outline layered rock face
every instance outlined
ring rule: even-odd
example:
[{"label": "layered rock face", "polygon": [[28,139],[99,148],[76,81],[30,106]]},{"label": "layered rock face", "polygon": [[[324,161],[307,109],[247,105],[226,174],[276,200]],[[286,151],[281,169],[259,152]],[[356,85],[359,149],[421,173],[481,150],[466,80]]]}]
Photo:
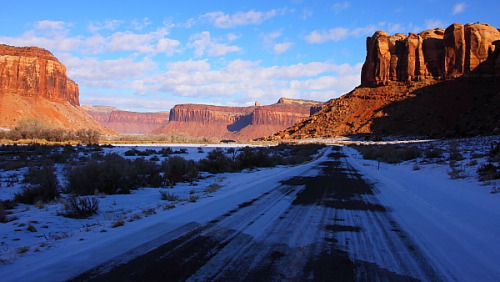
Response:
[{"label": "layered rock face", "polygon": [[381,30],[367,39],[367,56],[362,72],[362,85],[349,93],[331,101],[316,113],[302,122],[274,134],[269,140],[316,138],[330,138],[349,135],[410,135],[438,137],[472,136],[480,134],[500,134],[500,33],[498,29],[486,24],[454,24],[446,29],[435,29],[416,34],[390,36]]},{"label": "layered rock face", "polygon": [[276,104],[264,106],[260,106],[257,102],[255,106],[247,107],[230,107],[188,104],[178,105],[171,109],[169,122],[164,126],[152,132],[156,134],[174,134],[195,137],[203,137],[221,139],[248,140],[266,136],[272,133],[285,128],[303,120],[310,115],[311,107],[318,107],[321,103],[313,101],[299,100],[281,98]]},{"label": "layered rock face", "polygon": [[417,34],[411,33],[407,36],[403,34],[398,34],[391,36],[382,31],[377,31],[372,37],[368,37],[366,42],[367,50],[366,60],[362,68],[361,81],[361,86],[376,86],[385,85],[395,82],[407,82],[429,80],[438,80],[449,79],[464,75],[473,76],[500,76],[500,31],[496,28],[487,24],[480,23],[463,25],[455,23],[446,29],[438,29],[428,30]]},{"label": "layered rock face", "polygon": [[49,51],[35,47],[14,47],[0,44],[0,127],[14,128],[19,120],[35,118],[50,126],[72,130],[83,129],[94,129],[106,134],[115,134],[112,130],[107,129],[93,119],[79,107],[79,90],[78,85],[66,76],[66,68]]},{"label": "layered rock face", "polygon": [[82,108],[97,121],[103,125],[121,134],[146,134],[166,124],[169,119],[169,112],[144,113],[126,111],[122,111],[114,107],[102,106],[97,106],[83,105]]},{"label": "layered rock face", "polygon": [[4,45],[0,45],[0,90],[3,94],[9,92],[28,97],[43,97],[51,101],[61,102],[66,101],[75,106],[79,106],[79,92],[78,85],[66,76],[66,67],[58,61],[49,51],[34,47],[15,47]]}]

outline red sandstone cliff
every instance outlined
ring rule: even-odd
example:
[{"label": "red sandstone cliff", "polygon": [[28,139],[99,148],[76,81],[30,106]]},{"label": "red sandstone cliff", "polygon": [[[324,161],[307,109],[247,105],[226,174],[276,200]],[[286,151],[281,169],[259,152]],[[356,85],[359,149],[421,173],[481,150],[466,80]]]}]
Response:
[{"label": "red sandstone cliff", "polygon": [[122,134],[146,134],[166,124],[169,119],[169,112],[146,113],[123,111],[113,107],[103,106],[97,106],[83,105],[82,108],[97,121],[103,125]]},{"label": "red sandstone cliff", "polygon": [[113,134],[113,132],[95,121],[79,107],[79,92],[78,85],[66,76],[66,67],[58,61],[49,51],[35,47],[14,47],[0,44],[0,127],[13,128],[20,119],[35,118],[54,127],[74,130],[79,129],[94,129],[106,134]]},{"label": "red sandstone cliff", "polygon": [[171,109],[169,122],[164,126],[154,131],[155,134],[172,134],[196,137],[203,137],[221,139],[248,140],[265,136],[294,124],[303,120],[309,116],[311,111],[311,107],[320,105],[322,103],[311,101],[297,100],[282,98],[276,104],[264,106],[238,107],[231,107],[189,104],[177,105]]},{"label": "red sandstone cliff", "polygon": [[473,76],[500,76],[500,59],[498,55],[500,51],[500,31],[496,28],[487,24],[476,23],[463,25],[455,23],[446,29],[427,30],[418,34],[411,33],[407,36],[402,34],[398,34],[391,36],[382,31],[377,31],[372,37],[368,37],[366,42],[367,50],[366,60],[363,66],[361,77],[361,86],[376,86],[389,84],[393,82],[410,82],[414,81],[450,79],[464,75]]},{"label": "red sandstone cliff", "polygon": [[358,134],[394,135],[459,136],[500,133],[500,30],[486,24],[454,24],[446,29],[436,29],[408,35],[398,34],[391,36],[382,31],[378,31],[371,37],[367,38],[367,54],[361,76],[361,85],[349,93],[331,101],[319,111],[304,121],[285,130],[278,132],[269,138],[276,140],[295,138],[327,138]]}]

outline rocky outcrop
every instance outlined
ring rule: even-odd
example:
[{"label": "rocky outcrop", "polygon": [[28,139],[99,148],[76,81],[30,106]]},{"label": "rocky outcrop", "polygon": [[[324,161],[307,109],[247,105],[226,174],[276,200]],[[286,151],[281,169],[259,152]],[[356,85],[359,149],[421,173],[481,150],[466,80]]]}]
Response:
[{"label": "rocky outcrop", "polygon": [[367,39],[367,56],[362,71],[362,84],[351,92],[329,102],[316,113],[302,122],[276,133],[267,139],[274,140],[314,138],[331,138],[340,136],[365,134],[378,136],[389,135],[412,135],[436,137],[472,136],[480,134],[500,134],[500,30],[486,24],[454,24],[446,29],[435,29],[416,34],[390,36],[381,30]]},{"label": "rocky outcrop", "polygon": [[391,36],[382,31],[377,31],[372,37],[368,37],[366,42],[367,54],[362,70],[361,81],[361,86],[377,86],[390,84],[396,82],[403,82],[410,83],[416,81],[449,79],[464,75],[473,76],[500,76],[500,30],[487,24],[476,23],[474,24],[454,24],[445,29],[438,29],[428,30],[417,34],[411,33],[407,36],[403,34],[398,34]]},{"label": "rocky outcrop", "polygon": [[220,139],[248,140],[263,137],[301,121],[310,116],[311,107],[316,107],[322,104],[318,102],[292,99],[282,98],[276,104],[263,106],[258,103],[250,107],[231,107],[189,104],[177,105],[170,110],[170,118],[168,123],[164,126],[154,131],[155,134],[174,134],[192,137],[202,137]]},{"label": "rocky outcrop", "polygon": [[83,105],[82,108],[97,121],[103,125],[121,134],[146,134],[151,132],[166,124],[169,119],[169,113],[167,112],[144,113],[127,111],[120,110],[114,107],[104,106],[99,106]]},{"label": "rocky outcrop", "polygon": [[79,92],[78,85],[66,76],[66,67],[58,61],[49,51],[40,48],[32,47],[15,47],[4,45],[0,45],[0,92],[5,93],[15,93],[18,95],[29,97],[42,97],[52,101],[61,102],[66,101],[75,106],[79,106]]},{"label": "rocky outcrop", "polygon": [[94,129],[106,134],[115,134],[112,130],[107,129],[93,119],[79,107],[79,92],[78,85],[66,76],[66,67],[58,61],[49,51],[35,47],[14,47],[0,44],[0,127],[14,128],[20,120],[35,118],[50,126],[72,130],[85,129]]}]

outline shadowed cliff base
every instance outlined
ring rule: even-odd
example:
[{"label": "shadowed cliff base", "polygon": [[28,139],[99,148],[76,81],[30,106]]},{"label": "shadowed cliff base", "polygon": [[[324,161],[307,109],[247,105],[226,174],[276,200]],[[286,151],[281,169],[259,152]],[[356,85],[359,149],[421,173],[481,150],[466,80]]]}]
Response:
[{"label": "shadowed cliff base", "polygon": [[452,137],[500,134],[500,80],[496,78],[462,77],[452,80],[429,83],[416,83],[412,85],[399,84],[375,87],[359,87],[338,99],[333,100],[319,112],[299,124],[273,135],[269,139],[279,139],[330,138],[352,135],[371,135],[375,136],[396,135],[436,137]]},{"label": "shadowed cliff base", "polygon": [[330,138],[349,135],[404,135],[438,137],[454,137],[496,134],[500,134],[500,30],[487,24],[476,23],[463,25],[454,24],[445,29],[435,29],[408,35],[398,34],[391,36],[382,31],[378,31],[371,37],[367,37],[367,54],[361,76],[361,85],[349,93],[331,101],[317,113],[300,123],[266,138],[270,140],[316,138]]}]

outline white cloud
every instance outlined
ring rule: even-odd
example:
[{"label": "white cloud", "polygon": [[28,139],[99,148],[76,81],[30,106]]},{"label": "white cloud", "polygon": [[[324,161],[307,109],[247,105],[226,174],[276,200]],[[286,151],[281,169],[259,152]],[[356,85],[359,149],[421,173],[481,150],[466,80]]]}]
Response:
[{"label": "white cloud", "polygon": [[252,24],[257,25],[283,12],[284,11],[274,9],[266,12],[261,12],[253,10],[246,12],[238,12],[232,15],[219,11],[207,13],[201,16],[201,18],[206,19],[210,22],[216,27],[221,28],[232,28],[237,26],[248,25]]},{"label": "white cloud", "polygon": [[338,14],[342,11],[347,9],[350,8],[350,2],[343,2],[341,3],[337,3],[333,4],[332,9],[336,12],[334,13]]},{"label": "white cloud", "polygon": [[282,32],[283,31],[274,31],[269,33],[263,34],[261,34],[262,39],[264,44],[269,45],[273,44],[276,39],[281,36]]},{"label": "white cloud", "polygon": [[460,2],[453,6],[452,12],[452,16],[453,15],[459,14],[464,12],[467,6],[465,2]]},{"label": "white cloud", "polygon": [[233,52],[237,52],[242,51],[240,47],[233,45],[228,45],[224,43],[218,43],[216,39],[212,38],[209,31],[203,31],[203,32],[195,34],[190,37],[190,41],[186,46],[194,49],[195,56],[200,57],[205,55],[212,56],[222,56],[228,53]]},{"label": "white cloud", "polygon": [[26,32],[19,37],[0,37],[0,42],[11,45],[16,46],[34,46],[43,48],[47,49],[51,51],[62,51],[67,52],[76,50],[80,44],[82,38],[78,37],[66,37],[66,31],[62,30],[59,32],[51,32],[49,36],[41,36],[36,33],[34,29]]},{"label": "white cloud", "polygon": [[429,20],[425,20],[425,24],[426,28],[427,29],[444,28],[445,27],[444,23],[440,20],[434,19],[427,19]]},{"label": "white cloud", "polygon": [[232,33],[228,33],[227,35],[226,33],[226,37],[227,41],[232,42],[230,41],[234,41],[242,37],[240,36],[242,35],[237,35]]},{"label": "white cloud", "polygon": [[359,84],[359,75],[361,68],[361,64],[351,66],[346,64],[339,65],[323,62],[314,62],[306,64],[298,64],[286,66],[280,66],[262,67],[260,61],[233,60],[229,62],[222,69],[212,70],[207,60],[189,61],[170,63],[167,71],[152,77],[148,83],[156,86],[155,91],[171,94],[180,97],[187,97],[210,101],[231,97],[233,104],[237,99],[242,103],[258,100],[262,103],[267,104],[274,103],[282,96],[299,98],[314,97],[325,97],[332,93],[345,93]]},{"label": "white cloud", "polygon": [[89,31],[91,31],[93,33],[97,32],[101,30],[115,30],[123,24],[123,21],[119,20],[109,19],[102,22],[93,22],[89,23],[88,27]]},{"label": "white cloud", "polygon": [[314,44],[318,44],[323,43],[329,41],[338,41],[343,40],[349,37],[371,36],[374,32],[378,30],[383,23],[379,23],[378,25],[370,25],[365,27],[361,27],[350,29],[348,28],[338,27],[327,30],[314,30],[303,38],[309,43]]},{"label": "white cloud", "polygon": [[346,28],[336,27],[338,28],[334,28],[327,31],[321,31],[315,30],[313,31],[305,37],[305,40],[309,43],[323,43],[327,41],[339,41],[344,39],[348,37],[349,30]]},{"label": "white cloud", "polygon": [[35,21],[34,28],[38,30],[47,29],[59,30],[63,30],[66,28],[67,24],[61,21],[56,21],[45,20],[36,22]]},{"label": "white cloud", "polygon": [[62,63],[66,65],[68,77],[72,78],[74,80],[79,84],[87,87],[110,88],[114,88],[118,89],[127,87],[127,83],[130,81],[147,77],[147,72],[157,67],[155,63],[148,58],[137,61],[132,58],[124,58],[113,60],[101,60],[91,57],[79,58],[72,56],[69,54],[62,54],[58,57]]},{"label": "white cloud", "polygon": [[141,20],[137,19],[132,20],[131,25],[135,30],[139,31],[148,26],[152,24],[152,21],[147,17],[146,17],[142,19]]},{"label": "white cloud", "polygon": [[293,43],[289,42],[286,42],[282,43],[278,43],[273,46],[273,53],[276,54],[280,54],[285,52],[293,46]]},{"label": "white cloud", "polygon": [[302,12],[301,19],[305,20],[312,17],[314,13],[313,10],[309,9],[304,9]]},{"label": "white cloud", "polygon": [[155,31],[149,33],[139,34],[141,33],[123,32],[117,32],[113,34],[108,38],[106,38],[106,51],[137,51],[141,53],[149,53],[151,54],[164,53],[168,55],[173,55],[174,53],[179,51],[180,43],[179,41],[164,37],[168,34],[167,28],[160,28]]}]

